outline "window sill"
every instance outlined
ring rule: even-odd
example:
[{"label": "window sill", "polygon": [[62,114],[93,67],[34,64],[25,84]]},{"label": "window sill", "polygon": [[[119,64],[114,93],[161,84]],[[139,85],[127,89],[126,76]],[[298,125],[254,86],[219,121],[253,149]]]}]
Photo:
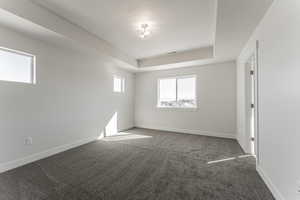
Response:
[{"label": "window sill", "polygon": [[157,109],[162,110],[175,111],[179,111],[186,112],[184,111],[190,112],[194,112],[198,110],[198,107],[164,107],[156,106]]}]

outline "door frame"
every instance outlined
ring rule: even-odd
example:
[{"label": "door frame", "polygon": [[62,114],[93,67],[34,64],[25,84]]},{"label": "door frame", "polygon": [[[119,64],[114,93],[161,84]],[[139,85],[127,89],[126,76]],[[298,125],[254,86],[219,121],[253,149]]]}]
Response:
[{"label": "door frame", "polygon": [[254,128],[255,130],[255,142],[256,160],[256,165],[258,166],[260,161],[259,140],[260,142],[259,135],[260,135],[259,128],[259,58],[260,60],[259,53],[259,49],[260,45],[259,40],[256,40],[255,49],[255,56],[256,60],[254,61],[256,62],[254,67],[255,72],[254,81],[254,92],[255,110],[254,108],[255,124]]},{"label": "door frame", "polygon": [[[254,100],[254,130],[254,148],[256,159],[256,163],[258,166],[260,158],[259,147],[259,95],[259,42],[257,39],[255,46],[255,47],[248,56],[244,65],[246,74],[245,78],[249,78],[247,76],[251,76],[249,71],[247,71],[248,67],[247,66],[251,58],[254,57],[254,61],[253,72],[254,70],[253,76],[254,86],[253,90]],[[249,98],[246,94],[245,102],[246,108],[245,112],[246,126],[246,141],[250,148],[251,148],[251,135],[247,134],[250,133],[248,129],[251,126],[248,126],[249,121],[247,120],[251,120],[248,115],[249,115],[248,110],[251,105],[248,105],[249,102],[253,102],[251,101],[253,100],[249,101]],[[250,88],[246,88],[253,85],[247,85],[248,80],[245,79],[245,92]]]}]

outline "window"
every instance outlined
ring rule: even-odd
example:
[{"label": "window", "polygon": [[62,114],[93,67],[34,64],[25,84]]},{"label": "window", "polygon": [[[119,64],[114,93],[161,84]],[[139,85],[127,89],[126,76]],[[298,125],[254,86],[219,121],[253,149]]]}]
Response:
[{"label": "window", "polygon": [[188,76],[169,78],[159,79],[158,84],[158,107],[173,108],[195,108],[197,107],[196,98],[196,76],[192,75],[193,76]]},{"label": "window", "polygon": [[114,92],[122,93],[125,92],[125,78],[123,78],[119,76],[114,76]]},{"label": "window", "polygon": [[17,82],[27,83],[34,84],[35,82],[35,57],[32,55],[25,53],[0,47],[0,80],[6,81]]}]

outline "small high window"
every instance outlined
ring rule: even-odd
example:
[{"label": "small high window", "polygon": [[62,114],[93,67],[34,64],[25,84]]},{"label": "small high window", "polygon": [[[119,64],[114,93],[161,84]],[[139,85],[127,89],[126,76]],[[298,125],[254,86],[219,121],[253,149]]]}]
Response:
[{"label": "small high window", "polygon": [[195,108],[197,107],[196,96],[196,78],[195,74],[190,76],[175,77],[169,78],[159,79],[158,82],[158,107],[167,108]]},{"label": "small high window", "polygon": [[5,81],[17,82],[33,84],[35,83],[35,56],[22,52],[1,47],[0,48],[0,80]]},{"label": "small high window", "polygon": [[125,91],[125,78],[118,76],[114,76],[114,92],[120,93],[124,93]]}]

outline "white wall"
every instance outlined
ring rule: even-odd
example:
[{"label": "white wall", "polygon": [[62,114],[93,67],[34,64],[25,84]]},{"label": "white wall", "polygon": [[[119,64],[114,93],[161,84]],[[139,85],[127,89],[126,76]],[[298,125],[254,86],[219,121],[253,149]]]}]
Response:
[{"label": "white wall", "polygon": [[[71,144],[77,144],[95,139],[101,132],[115,112],[118,112],[118,126],[119,130],[133,127],[134,103],[134,74],[121,70],[112,66],[110,60],[99,55],[85,54],[81,51],[77,51],[45,43],[8,30],[4,28],[0,28],[0,46],[23,51],[36,55],[37,61],[37,83],[33,85],[18,83],[0,81],[0,172],[16,165],[22,164],[31,159],[40,158],[39,153],[44,152],[42,155],[49,155],[45,151],[55,152],[65,148],[57,148],[51,151],[55,147],[59,147]],[[126,92],[124,95],[113,93],[113,74],[123,75],[126,79]],[[24,146],[24,139],[29,136],[33,138],[33,146]]]},{"label": "white wall", "polygon": [[[227,63],[208,65],[204,66],[161,71],[138,73],[136,76],[136,89],[135,112],[135,125],[138,127],[150,128],[198,134],[226,137],[231,137],[235,138],[236,130],[236,62],[225,62]],[[181,75],[190,75],[195,73],[197,76],[197,92],[198,108],[195,110],[176,109],[164,108],[157,108],[157,80],[160,78]]]},{"label": "white wall", "polygon": [[300,13],[300,0],[275,0],[272,6],[243,50],[238,60],[238,115],[242,119],[238,121],[238,137],[241,144],[245,145],[244,130],[244,122],[242,117],[244,114],[244,95],[243,87],[244,81],[243,64],[251,51],[255,48],[255,41],[259,40],[260,44],[259,51],[259,68],[258,72],[259,80],[259,138],[259,161],[258,170],[270,188],[277,199],[294,200],[300,199],[300,193],[297,194],[297,181],[300,181],[300,128],[299,124],[300,116],[300,69],[299,65],[300,61]]}]

